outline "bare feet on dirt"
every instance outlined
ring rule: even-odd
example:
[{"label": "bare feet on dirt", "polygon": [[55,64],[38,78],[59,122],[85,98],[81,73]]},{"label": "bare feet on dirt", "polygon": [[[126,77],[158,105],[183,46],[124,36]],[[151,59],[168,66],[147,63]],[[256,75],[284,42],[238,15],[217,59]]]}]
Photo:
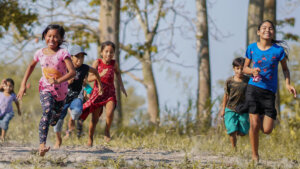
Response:
[{"label": "bare feet on dirt", "polygon": [[45,145],[41,144],[39,150],[39,155],[43,157],[46,153],[47,152],[50,150],[50,147],[46,147]]}]

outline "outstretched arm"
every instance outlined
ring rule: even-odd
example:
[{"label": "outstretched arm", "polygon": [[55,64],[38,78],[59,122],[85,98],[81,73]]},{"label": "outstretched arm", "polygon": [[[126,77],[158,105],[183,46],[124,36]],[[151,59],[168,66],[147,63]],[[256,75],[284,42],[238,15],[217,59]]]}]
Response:
[{"label": "outstretched arm", "polygon": [[99,73],[98,72],[95,68],[91,67],[89,69],[89,73],[93,73],[94,77],[95,75],[95,79],[97,82],[100,96],[102,93],[102,85]]},{"label": "outstretched arm", "polygon": [[19,100],[22,99],[23,96],[26,91],[26,85],[27,81],[29,78],[35,67],[37,63],[38,62],[33,60],[27,68],[25,74],[21,83],[21,84],[17,97]]},{"label": "outstretched arm", "polygon": [[15,102],[18,112],[18,115],[21,115],[21,112],[19,102],[17,99]]},{"label": "outstretched arm", "polygon": [[281,62],[281,64],[282,68],[285,79],[285,81],[286,87],[291,94],[293,94],[294,98],[298,97],[297,96],[297,93],[295,89],[291,84],[290,86],[290,73],[287,65],[286,58],[285,58],[279,62]]},{"label": "outstretched arm", "polygon": [[127,94],[125,89],[124,86],[121,75],[121,72],[117,63],[115,63],[115,71],[117,78],[118,82],[120,85],[121,91],[123,92],[126,97],[127,97]]}]

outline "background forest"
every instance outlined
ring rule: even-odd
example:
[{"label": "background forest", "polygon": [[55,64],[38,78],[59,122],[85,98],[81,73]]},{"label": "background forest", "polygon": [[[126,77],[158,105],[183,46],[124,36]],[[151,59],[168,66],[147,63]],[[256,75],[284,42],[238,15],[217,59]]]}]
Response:
[{"label": "background forest", "polygon": [[[268,19],[276,23],[276,38],[286,40],[289,46],[289,66],[292,82],[300,94],[300,9],[300,0],[250,0],[246,3],[235,0],[230,0],[223,9],[221,0],[89,0],[0,0],[1,9],[0,14],[0,79],[9,77],[15,80],[15,92],[17,92],[27,66],[31,61],[36,50],[46,45],[41,39],[41,33],[48,24],[55,23],[63,25],[67,32],[65,48],[73,44],[82,45],[87,51],[88,55],[85,59],[85,64],[91,64],[99,55],[99,48],[102,41],[111,40],[117,44],[117,53],[115,57],[119,64],[128,94],[127,98],[120,94],[120,89],[117,89],[118,106],[116,110],[112,133],[113,140],[108,145],[113,147],[147,148],[191,152],[206,151],[244,158],[250,158],[250,147],[248,135],[238,140],[239,152],[232,152],[223,122],[218,116],[223,90],[224,80],[232,75],[231,62],[234,57],[244,56],[246,45],[257,41],[256,31],[259,23],[263,20]],[[293,99],[284,86],[283,74],[279,66],[279,85],[277,107],[280,113],[276,128],[271,135],[261,137],[260,154],[264,159],[276,161],[284,159],[293,163],[293,167],[299,166],[300,160],[300,97]],[[41,115],[41,107],[39,102],[38,83],[41,73],[38,66],[29,79],[31,85],[21,103],[23,116],[14,118],[10,124],[8,140],[19,142],[23,144],[38,144],[38,122]],[[215,18],[223,13],[229,13],[239,7],[245,10],[242,18]],[[104,117],[103,114],[96,130],[96,144],[103,144],[103,135]],[[66,141],[64,145],[85,145],[86,137]],[[183,168],[197,166],[195,162],[181,164]],[[54,142],[54,135],[51,128],[49,137]],[[84,131],[87,132],[87,121],[84,125]],[[220,26],[226,19],[226,26]],[[243,31],[235,32],[236,28]],[[237,44],[234,39],[240,39]]]}]

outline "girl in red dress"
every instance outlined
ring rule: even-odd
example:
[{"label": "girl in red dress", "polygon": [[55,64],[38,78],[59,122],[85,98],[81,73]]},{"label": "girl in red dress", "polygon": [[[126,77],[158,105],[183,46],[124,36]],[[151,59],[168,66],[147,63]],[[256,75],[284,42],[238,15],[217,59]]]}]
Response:
[{"label": "girl in red dress", "polygon": [[113,117],[113,113],[117,103],[114,84],[114,74],[116,74],[116,77],[120,85],[122,91],[127,98],[127,94],[123,84],[120,72],[118,65],[115,60],[111,59],[114,57],[115,50],[115,46],[113,42],[107,41],[101,44],[101,57],[103,58],[98,59],[93,62],[93,67],[98,70],[99,74],[100,74],[103,92],[99,94],[98,86],[95,75],[89,75],[88,81],[95,81],[92,93],[88,101],[83,104],[83,112],[79,119],[85,120],[90,113],[92,113],[92,119],[89,126],[89,138],[88,145],[91,146],[93,145],[93,137],[96,126],[101,115],[103,111],[103,106],[105,106],[106,112],[106,120],[105,137],[105,141],[110,141],[110,127],[112,123]]}]

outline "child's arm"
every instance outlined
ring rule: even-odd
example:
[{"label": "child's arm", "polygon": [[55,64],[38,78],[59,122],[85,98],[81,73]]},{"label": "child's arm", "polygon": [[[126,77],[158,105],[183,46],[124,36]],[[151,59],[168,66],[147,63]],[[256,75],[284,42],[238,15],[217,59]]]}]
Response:
[{"label": "child's arm", "polygon": [[225,93],[223,97],[222,109],[221,110],[220,116],[223,117],[224,117],[225,113],[225,110],[228,99],[228,95]]},{"label": "child's arm", "polygon": [[21,115],[21,109],[20,111],[19,101],[17,99],[15,102],[18,112],[18,115]]},{"label": "child's arm", "polygon": [[25,74],[21,83],[21,84],[17,97],[18,99],[22,99],[23,96],[26,91],[26,85],[27,81],[29,78],[31,74],[35,68],[35,67],[38,62],[33,60],[27,68]]},{"label": "child's arm", "polygon": [[61,77],[57,79],[48,79],[48,82],[51,84],[59,84],[63,82],[68,81],[68,80],[73,78],[76,74],[73,64],[70,58],[66,58],[65,60],[64,58],[64,61],[66,65],[68,72],[68,73]]},{"label": "child's arm", "polygon": [[298,97],[297,96],[297,93],[295,89],[291,84],[290,86],[290,73],[287,65],[286,58],[285,58],[280,61],[281,63],[282,68],[285,79],[286,85],[286,87],[291,94],[293,94],[294,98]]},{"label": "child's arm", "polygon": [[251,60],[247,58],[246,57],[243,69],[243,73],[246,73],[244,74],[250,75],[257,76],[261,70],[259,69],[261,68],[254,68],[252,69],[250,68],[250,64]]},{"label": "child's arm", "polygon": [[3,79],[1,82],[0,86],[0,90],[4,90],[4,86],[6,81],[6,79]]},{"label": "child's arm", "polygon": [[98,72],[95,68],[91,67],[89,69],[89,73],[93,73],[95,77],[95,79],[98,83],[97,82],[98,85],[99,93],[101,96],[102,92],[102,85],[99,73]]},{"label": "child's arm", "polygon": [[[88,78],[87,77],[88,82],[91,82],[96,80],[96,77],[93,75],[95,74],[89,73]],[[96,69],[97,71],[98,61],[99,60],[95,60],[92,65],[92,68]]]},{"label": "child's arm", "polygon": [[121,90],[124,94],[127,98],[127,94],[125,89],[123,83],[120,70],[117,63],[115,63],[115,72],[117,76],[117,79],[120,85]]},{"label": "child's arm", "polygon": [[[97,78],[94,73],[92,74],[93,73],[89,73],[88,77],[87,81],[88,79],[88,82],[91,82],[97,80]],[[93,62],[92,69],[93,67],[96,71],[98,75],[97,67],[98,65],[98,60],[97,60]],[[99,72],[99,76],[102,77],[105,75],[108,70],[109,69],[104,69],[100,74]]]}]

